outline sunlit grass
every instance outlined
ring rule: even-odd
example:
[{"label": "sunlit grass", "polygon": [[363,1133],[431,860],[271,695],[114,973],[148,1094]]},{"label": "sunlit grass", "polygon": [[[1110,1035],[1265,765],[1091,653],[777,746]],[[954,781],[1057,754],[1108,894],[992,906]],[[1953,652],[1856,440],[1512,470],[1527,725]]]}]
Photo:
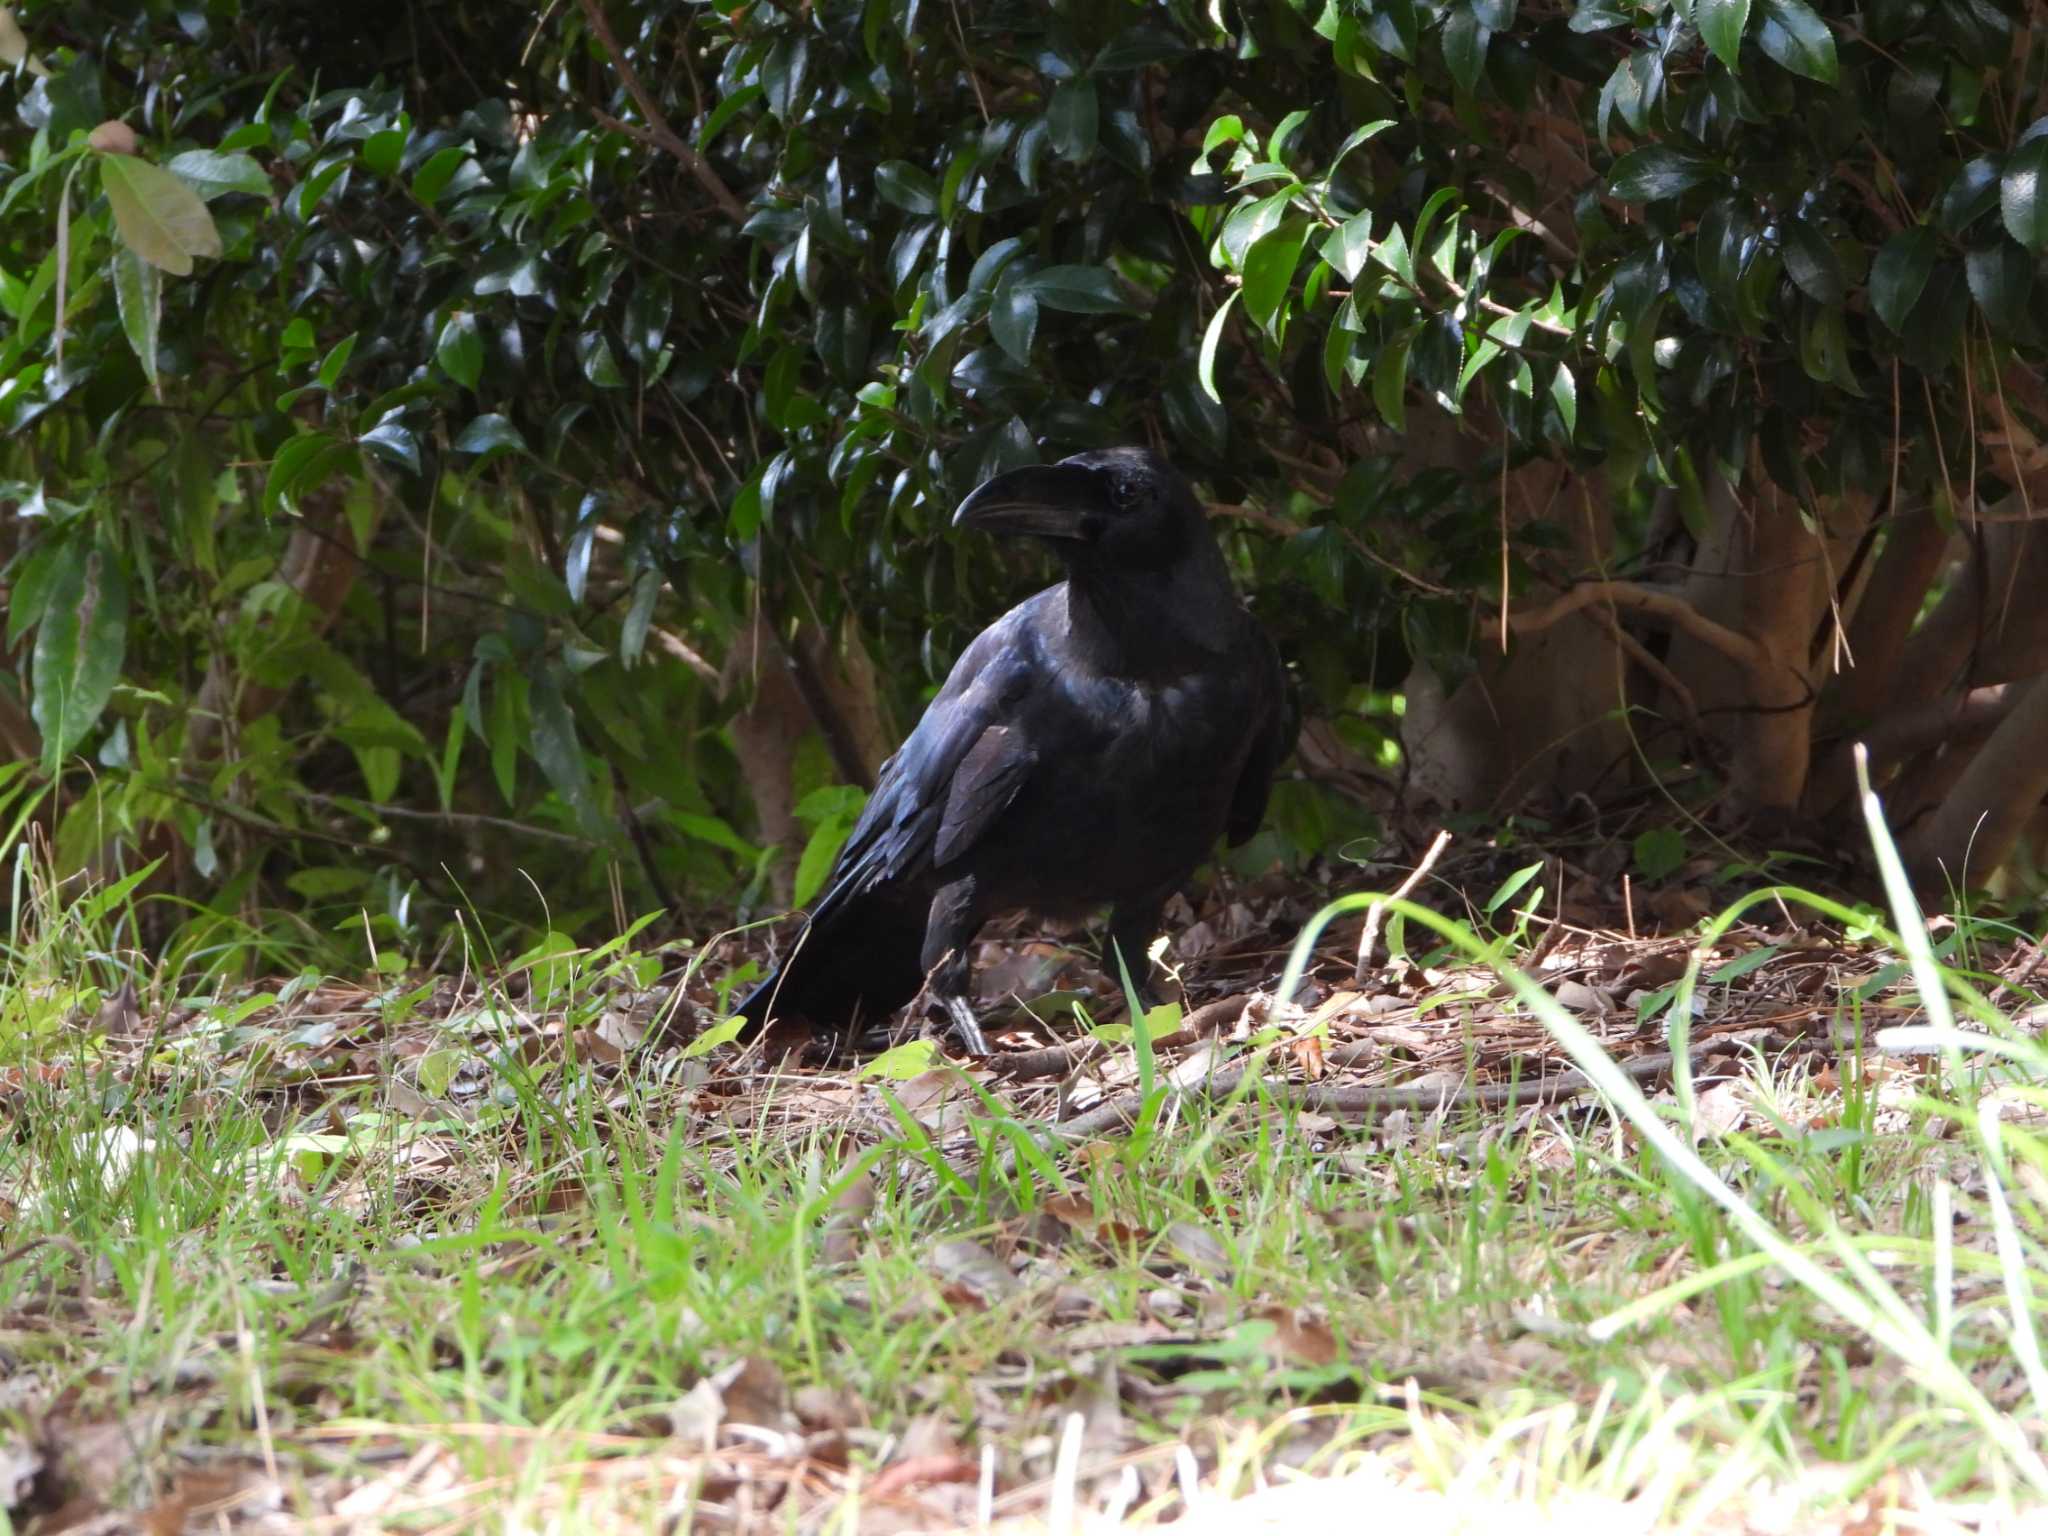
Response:
[{"label": "sunlit grass", "polygon": [[[0,1140],[0,1345],[17,1384],[0,1424],[124,1425],[130,1449],[91,1496],[144,1508],[185,1468],[235,1457],[276,1472],[309,1513],[422,1457],[388,1507],[451,1518],[465,1510],[593,1529],[645,1523],[688,1491],[723,1508],[750,1477],[782,1489],[796,1458],[832,1454],[788,1487],[811,1521],[857,1522],[864,1489],[913,1452],[966,1468],[956,1512],[1181,1515],[1307,1472],[1439,1500],[1530,1499],[1555,1512],[1600,1500],[1647,1529],[1750,1500],[1811,1514],[1867,1500],[1980,1511],[2040,1497],[2042,1238],[2048,1060],[1897,907],[1891,947],[1916,976],[1928,1023],[1871,1043],[1936,1051],[1915,1079],[1848,1051],[1830,1073],[1751,1057],[1742,1131],[1716,1130],[1694,1082],[1650,1101],[1544,991],[1506,965],[1526,927],[1500,912],[1487,936],[1402,904],[1406,944],[1425,931],[1500,974],[1604,1092],[1607,1108],[1514,1117],[1472,1111],[1359,1133],[1277,1103],[1254,1076],[1220,1102],[1176,1087],[1161,1061],[1139,1075],[1151,1098],[1135,1129],[1065,1148],[994,1083],[807,1074],[725,1095],[701,1055],[602,1059],[585,1048],[616,996],[646,991],[655,971],[626,939],[589,951],[550,939],[520,955],[467,957],[474,984],[445,1017],[402,975],[376,981],[380,1025],[422,1033],[421,1046],[349,1081],[296,1078],[247,1035],[247,999],[215,994],[219,945],[189,946],[197,983],[133,957],[133,889],[55,890],[21,860],[7,1019],[42,1018],[22,1000],[90,977],[58,1025],[8,1026],[10,1135]],[[146,998],[213,997],[175,1036],[119,1047],[77,1024],[126,979]],[[1664,1014],[1682,1056],[1698,963]],[[704,1451],[723,1414],[771,1437]],[[1749,897],[1868,920],[1783,887]],[[559,1021],[555,1048],[533,1050],[535,1018]],[[1704,927],[1700,954],[1741,915],[1739,905]],[[1843,1002],[1837,1033],[1857,1037],[1856,1005]],[[268,990],[303,998],[318,972]]]}]

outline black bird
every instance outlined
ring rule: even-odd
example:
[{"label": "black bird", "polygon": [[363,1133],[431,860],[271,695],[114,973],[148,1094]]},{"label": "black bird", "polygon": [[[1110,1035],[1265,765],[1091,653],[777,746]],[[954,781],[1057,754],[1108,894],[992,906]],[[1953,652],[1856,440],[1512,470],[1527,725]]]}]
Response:
[{"label": "black bird", "polygon": [[791,954],[737,1008],[754,1032],[772,1015],[837,1026],[894,1012],[928,984],[963,1047],[978,1055],[989,1049],[968,1003],[970,944],[988,917],[1016,908],[1064,919],[1113,903],[1110,937],[1141,984],[1164,903],[1225,835],[1234,846],[1258,830],[1276,767],[1293,743],[1292,698],[1271,640],[1233,593],[1225,563],[1189,484],[1156,454],[1122,447],[997,475],[958,506],[954,526],[1040,538],[1060,555],[1068,578],[1013,608],[970,643],[907,741],[889,760]]}]

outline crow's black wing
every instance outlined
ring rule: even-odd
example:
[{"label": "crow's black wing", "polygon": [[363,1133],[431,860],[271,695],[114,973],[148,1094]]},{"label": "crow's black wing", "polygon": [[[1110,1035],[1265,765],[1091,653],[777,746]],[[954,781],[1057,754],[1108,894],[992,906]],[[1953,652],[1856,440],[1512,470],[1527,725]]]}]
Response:
[{"label": "crow's black wing", "polygon": [[1027,604],[984,632],[967,650],[907,741],[883,766],[875,790],[840,855],[833,874],[812,913],[812,927],[828,924],[837,909],[878,886],[914,881],[968,853],[1014,799],[1038,758],[1018,711],[1044,674],[1044,649],[1026,619]]}]

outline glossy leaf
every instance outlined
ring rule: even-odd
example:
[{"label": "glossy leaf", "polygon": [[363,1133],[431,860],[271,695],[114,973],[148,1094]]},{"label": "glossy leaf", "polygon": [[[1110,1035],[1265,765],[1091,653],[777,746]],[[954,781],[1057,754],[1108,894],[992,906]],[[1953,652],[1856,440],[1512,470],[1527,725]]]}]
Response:
[{"label": "glossy leaf", "polygon": [[467,389],[475,390],[481,378],[484,354],[482,341],[474,315],[468,311],[458,310],[451,313],[441,329],[436,346],[436,360],[444,373]]},{"label": "glossy leaf", "polygon": [[1834,84],[1839,72],[1834,38],[1826,22],[1803,0],[1763,0],[1764,16],[1758,31],[1758,44],[1766,54],[1789,71],[1824,84]]},{"label": "glossy leaf", "polygon": [[1446,13],[1442,33],[1442,46],[1446,65],[1460,89],[1468,93],[1475,89],[1484,72],[1486,55],[1493,32],[1478,19],[1470,0],[1457,0]]},{"label": "glossy leaf", "polygon": [[254,158],[245,153],[227,153],[201,149],[185,151],[167,161],[166,169],[207,201],[233,192],[267,198],[274,192],[270,178]]},{"label": "glossy leaf", "polygon": [[1374,366],[1372,388],[1374,403],[1384,421],[1396,432],[1405,432],[1405,394],[1407,382],[1409,357],[1414,333],[1404,333],[1381,348]]},{"label": "glossy leaf", "polygon": [[2002,219],[2007,232],[2026,249],[2037,253],[2048,249],[2048,133],[2025,142],[2008,157],[1998,186]]},{"label": "glossy leaf", "polygon": [[1966,279],[1971,296],[1997,333],[2011,338],[2028,339],[2036,330],[2030,306],[2034,283],[2034,263],[2024,250],[2009,240],[1999,239],[1988,246],[1971,250],[1965,257]]},{"label": "glossy leaf", "polygon": [[1918,226],[1894,234],[1879,251],[1872,265],[1869,286],[1872,307],[1880,319],[1894,333],[1904,333],[1906,320],[1919,298],[1934,264],[1938,238],[1931,229]]},{"label": "glossy leaf", "polygon": [[1074,161],[1085,160],[1095,149],[1098,136],[1098,99],[1093,81],[1083,78],[1063,82],[1054,91],[1046,114],[1053,148],[1064,158]]},{"label": "glossy leaf", "polygon": [[1372,213],[1367,209],[1346,222],[1327,236],[1321,249],[1321,255],[1349,282],[1355,282],[1371,256]]},{"label": "glossy leaf", "polygon": [[1004,352],[1020,365],[1029,364],[1038,320],[1038,300],[1025,283],[1007,275],[998,285],[991,301],[989,319],[991,333]]},{"label": "glossy leaf", "polygon": [[1073,313],[1090,314],[1120,313],[1128,311],[1134,306],[1106,268],[1080,265],[1062,265],[1045,268],[1029,277],[1022,286],[1042,306]]},{"label": "glossy leaf", "polygon": [[938,210],[938,186],[930,175],[907,161],[891,159],[876,167],[875,188],[883,201],[915,215],[929,217]]},{"label": "glossy leaf", "polygon": [[1716,173],[1713,163],[1701,156],[1663,144],[1652,144],[1630,151],[1616,161],[1609,177],[1609,189],[1615,196],[1628,201],[1654,202],[1676,197],[1710,179]]},{"label": "glossy leaf", "polygon": [[1205,395],[1213,402],[1221,403],[1221,395],[1215,380],[1215,366],[1221,339],[1229,313],[1241,295],[1241,290],[1233,290],[1216,310],[1205,329],[1198,357],[1198,380]]},{"label": "glossy leaf", "polygon": [[1825,235],[1803,220],[1793,219],[1784,224],[1782,239],[1786,273],[1810,297],[1823,306],[1834,307],[1842,303],[1846,293],[1846,284],[1837,252]]},{"label": "glossy leaf", "polygon": [[474,418],[464,428],[452,446],[457,452],[480,455],[500,450],[527,451],[525,439],[514,424],[500,413],[487,413]]},{"label": "glossy leaf", "polygon": [[412,432],[400,423],[388,422],[374,427],[359,438],[360,444],[385,462],[418,475],[422,467],[417,440]]},{"label": "glossy leaf", "polygon": [[1740,45],[1750,14],[1752,0],[1693,0],[1693,20],[1707,46],[1730,72],[1738,70]]},{"label": "glossy leaf", "polygon": [[1274,333],[1288,296],[1311,225],[1305,218],[1286,222],[1254,244],[1246,254],[1243,288],[1246,311],[1261,328]]}]

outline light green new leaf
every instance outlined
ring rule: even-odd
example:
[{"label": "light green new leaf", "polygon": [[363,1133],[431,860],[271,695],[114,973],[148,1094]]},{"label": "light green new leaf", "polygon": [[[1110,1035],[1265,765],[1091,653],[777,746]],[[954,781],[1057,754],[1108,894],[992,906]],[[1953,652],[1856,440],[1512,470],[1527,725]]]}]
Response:
[{"label": "light green new leaf", "polygon": [[1231,293],[1213,315],[1203,337],[1198,360],[1198,380],[1203,391],[1211,400],[1221,404],[1221,398],[1214,381],[1214,370],[1216,357],[1227,316],[1239,297],[1241,289]]},{"label": "light green new leaf", "polygon": [[218,231],[200,195],[169,171],[132,156],[109,154],[100,156],[102,181],[121,239],[145,261],[177,276],[190,275],[196,257],[218,257],[223,249]]},{"label": "light green new leaf", "polygon": [[1252,245],[1245,256],[1243,290],[1246,307],[1256,323],[1270,334],[1276,332],[1311,225],[1307,219],[1290,219]]}]

